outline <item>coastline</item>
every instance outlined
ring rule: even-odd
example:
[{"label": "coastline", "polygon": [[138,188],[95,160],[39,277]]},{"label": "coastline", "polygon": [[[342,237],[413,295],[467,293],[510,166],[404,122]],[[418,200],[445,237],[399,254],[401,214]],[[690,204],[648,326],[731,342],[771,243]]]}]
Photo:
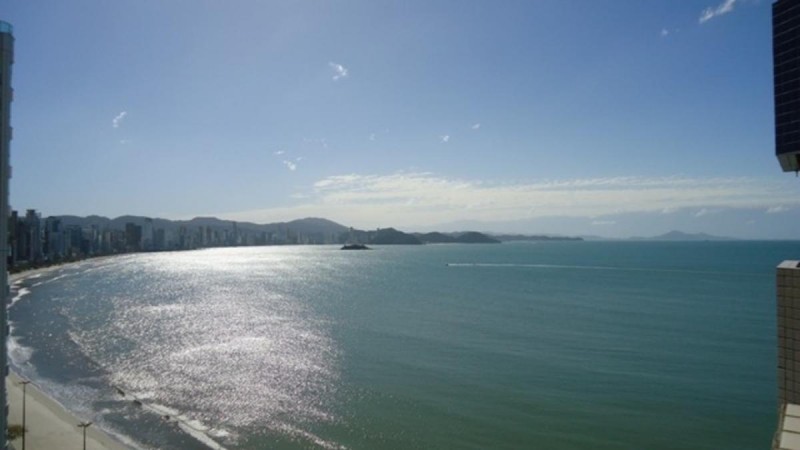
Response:
[{"label": "coastline", "polygon": [[[76,425],[84,421],[41,390],[34,379],[25,387],[26,419],[26,448],[47,450],[57,448],[82,448],[83,438],[83,430]],[[8,423],[22,425],[23,386],[19,383],[24,379],[11,369],[6,379],[6,386],[9,406]],[[132,448],[125,445],[97,426],[91,426],[86,429],[86,448],[96,450],[129,450]],[[9,285],[29,277],[39,275],[71,265],[81,263],[81,260],[47,267],[28,270],[9,275]],[[15,448],[21,448],[22,439],[19,437],[11,442]]]},{"label": "coastline", "polygon": [[[83,421],[54,400],[42,392],[32,381],[26,388],[26,427],[28,431],[26,438],[26,447],[31,449],[82,448],[83,436],[82,429],[76,425]],[[11,371],[6,379],[9,404],[9,424],[22,424],[22,405],[23,387],[19,383],[23,379]],[[114,439],[104,431],[94,426],[89,426],[86,431],[86,448],[98,450],[131,450],[126,446]],[[21,448],[21,436],[11,442],[17,448]]]},{"label": "coastline", "polygon": [[9,273],[8,280],[9,285],[10,285],[22,279],[27,278],[70,266],[80,264],[87,261],[93,261],[107,259],[123,255],[121,254],[117,255],[105,255],[82,259],[81,260],[59,263],[37,268],[29,269],[13,273]]}]

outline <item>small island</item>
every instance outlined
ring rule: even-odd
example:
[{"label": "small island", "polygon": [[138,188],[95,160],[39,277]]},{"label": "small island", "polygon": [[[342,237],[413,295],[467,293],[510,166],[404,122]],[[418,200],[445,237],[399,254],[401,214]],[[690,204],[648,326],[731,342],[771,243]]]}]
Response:
[{"label": "small island", "polygon": [[341,250],[370,250],[372,249],[367,246],[359,243],[354,243],[356,244],[346,244],[341,247]]}]

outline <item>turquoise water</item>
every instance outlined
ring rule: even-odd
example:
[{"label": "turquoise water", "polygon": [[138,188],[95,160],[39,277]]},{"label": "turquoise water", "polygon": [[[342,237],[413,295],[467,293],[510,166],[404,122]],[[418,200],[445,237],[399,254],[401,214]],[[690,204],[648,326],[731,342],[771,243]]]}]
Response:
[{"label": "turquoise water", "polygon": [[482,448],[603,449],[747,449],[768,447],[776,424],[774,267],[784,259],[800,258],[799,242],[650,243],[646,242],[556,242],[539,244],[387,246],[366,252],[342,252],[332,247],[266,247],[132,255],[89,261],[16,283],[11,310],[13,366],[66,405],[140,447],[259,449],[263,448],[442,449]]}]

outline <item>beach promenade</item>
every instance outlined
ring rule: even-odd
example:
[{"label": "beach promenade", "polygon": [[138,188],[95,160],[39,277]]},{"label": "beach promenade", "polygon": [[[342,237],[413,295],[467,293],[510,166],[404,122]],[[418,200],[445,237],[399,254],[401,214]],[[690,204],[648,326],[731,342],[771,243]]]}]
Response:
[{"label": "beach promenade", "polygon": [[[26,426],[28,430],[26,438],[26,450],[83,449],[83,430],[76,425],[84,419],[76,417],[65,409],[59,404],[42,393],[33,383],[26,385]],[[21,378],[12,372],[6,380],[9,402],[9,424],[22,424],[22,404],[23,390],[20,384]],[[125,450],[129,448],[114,440],[97,427],[91,426],[86,431],[86,449],[97,450]],[[11,442],[17,450],[22,449],[22,441],[20,437]]]}]

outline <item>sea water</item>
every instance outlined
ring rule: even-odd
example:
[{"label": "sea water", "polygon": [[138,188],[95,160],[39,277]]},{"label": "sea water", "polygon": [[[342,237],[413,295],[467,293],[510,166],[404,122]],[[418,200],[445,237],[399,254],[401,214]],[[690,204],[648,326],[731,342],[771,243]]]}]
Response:
[{"label": "sea water", "polygon": [[12,366],[67,407],[139,448],[306,449],[487,449],[747,449],[768,447],[776,425],[776,343],[775,266],[785,259],[800,258],[799,242],[550,242],[489,245],[385,246],[369,251],[344,252],[328,246],[235,248],[129,255],[85,261],[16,282],[10,309]]}]

